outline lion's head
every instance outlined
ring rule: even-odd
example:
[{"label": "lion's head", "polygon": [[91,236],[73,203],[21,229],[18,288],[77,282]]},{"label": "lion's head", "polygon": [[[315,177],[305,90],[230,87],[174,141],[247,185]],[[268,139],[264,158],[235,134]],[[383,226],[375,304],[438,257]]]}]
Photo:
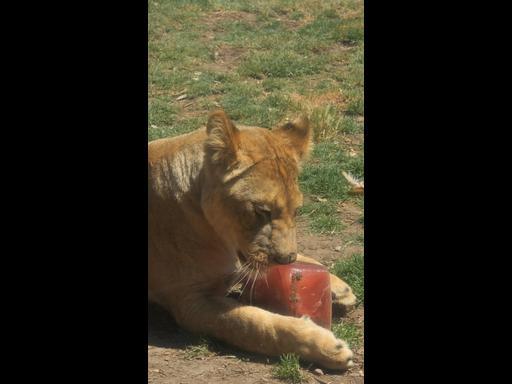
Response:
[{"label": "lion's head", "polygon": [[242,261],[266,265],[271,262],[288,263],[295,261],[297,255],[296,234],[296,211],[302,204],[302,195],[298,186],[298,176],[300,163],[309,150],[311,139],[310,127],[307,118],[301,118],[278,127],[270,131],[264,128],[248,127],[239,130],[223,111],[216,111],[210,115],[207,126],[208,137],[205,143],[205,167],[206,187],[203,191],[201,202],[206,218],[226,244],[236,251]]}]

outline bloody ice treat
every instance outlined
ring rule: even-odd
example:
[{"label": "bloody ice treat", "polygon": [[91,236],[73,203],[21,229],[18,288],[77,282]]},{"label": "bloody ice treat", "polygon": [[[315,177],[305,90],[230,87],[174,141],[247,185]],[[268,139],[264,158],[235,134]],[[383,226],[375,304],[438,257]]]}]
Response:
[{"label": "bloody ice treat", "polygon": [[254,281],[249,281],[244,290],[241,300],[246,303],[263,308],[276,313],[298,317],[305,315],[310,317],[312,321],[325,328],[330,329],[332,316],[332,301],[330,285],[330,274],[325,266],[297,262],[292,264],[268,266],[266,277],[259,277]]}]

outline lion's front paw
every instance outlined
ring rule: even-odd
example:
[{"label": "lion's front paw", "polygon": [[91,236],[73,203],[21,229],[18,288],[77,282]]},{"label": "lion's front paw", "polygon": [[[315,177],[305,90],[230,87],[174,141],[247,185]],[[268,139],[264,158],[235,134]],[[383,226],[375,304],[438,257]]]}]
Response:
[{"label": "lion's front paw", "polygon": [[347,343],[342,340],[338,339],[331,333],[318,340],[317,346],[319,353],[317,360],[317,363],[328,369],[339,370],[345,370],[353,366],[353,353],[348,346]]},{"label": "lion's front paw", "polygon": [[331,283],[332,301],[334,306],[341,307],[344,311],[348,311],[352,309],[355,305],[357,300],[350,287],[345,282],[333,275],[331,275]]}]

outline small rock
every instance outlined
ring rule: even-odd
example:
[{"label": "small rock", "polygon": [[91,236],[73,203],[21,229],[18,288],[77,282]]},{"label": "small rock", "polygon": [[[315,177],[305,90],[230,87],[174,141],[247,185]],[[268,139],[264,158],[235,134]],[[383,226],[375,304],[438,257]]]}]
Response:
[{"label": "small rock", "polygon": [[324,372],[319,368],[318,368],[313,371],[316,375],[320,375],[318,376],[324,375]]},{"label": "small rock", "polygon": [[341,246],[337,246],[333,249],[337,252],[341,252],[342,248]]},{"label": "small rock", "polygon": [[363,376],[364,378],[364,373],[361,369],[359,372],[360,376]]}]

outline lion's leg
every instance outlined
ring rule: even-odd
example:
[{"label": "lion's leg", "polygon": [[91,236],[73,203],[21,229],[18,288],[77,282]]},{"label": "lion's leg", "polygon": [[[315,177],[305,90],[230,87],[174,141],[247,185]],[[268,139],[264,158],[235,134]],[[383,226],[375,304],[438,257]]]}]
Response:
[{"label": "lion's leg", "polygon": [[336,338],[333,333],[317,325],[307,318],[297,318],[275,314],[256,307],[244,305],[230,298],[197,296],[182,301],[177,309],[173,310],[177,321],[181,326],[193,332],[209,335],[242,349],[271,356],[278,356],[284,353],[295,353],[305,360],[319,364],[327,368],[343,370],[353,365],[352,360],[353,354],[345,342]]},{"label": "lion's leg", "polygon": [[[330,273],[330,279],[333,302],[334,305],[342,306],[345,310],[349,310],[354,306],[356,302],[356,298],[348,284],[341,279],[334,275]],[[298,253],[296,261],[319,265],[323,265],[316,260],[305,256]]]}]

